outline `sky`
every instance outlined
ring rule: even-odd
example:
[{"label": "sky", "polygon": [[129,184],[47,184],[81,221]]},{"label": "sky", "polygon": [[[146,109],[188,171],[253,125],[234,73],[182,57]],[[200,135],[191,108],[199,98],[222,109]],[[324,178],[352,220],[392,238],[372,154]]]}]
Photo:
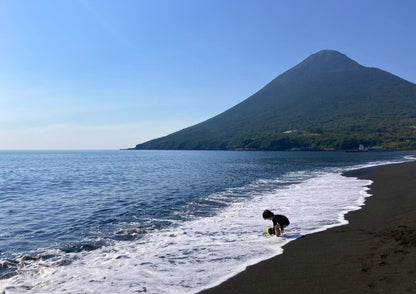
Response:
[{"label": "sky", "polygon": [[416,1],[399,0],[395,1],[345,1],[215,0],[36,0],[0,0],[0,149],[116,149],[132,147],[139,143],[171,133],[205,120],[222,112],[249,97],[274,78],[317,51],[324,49],[338,50],[363,65],[383,69],[414,83],[416,79]]}]

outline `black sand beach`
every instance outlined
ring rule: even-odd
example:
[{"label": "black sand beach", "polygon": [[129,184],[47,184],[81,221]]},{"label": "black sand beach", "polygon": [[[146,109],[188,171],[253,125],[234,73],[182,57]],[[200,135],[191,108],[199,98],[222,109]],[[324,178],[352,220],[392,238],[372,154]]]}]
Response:
[{"label": "black sand beach", "polygon": [[244,271],[216,287],[202,291],[202,294],[240,293],[238,294],[272,293],[416,293],[416,162],[412,162],[365,169],[352,172],[347,175],[365,178],[374,181],[369,192],[374,196],[367,198],[363,209],[346,214],[349,224],[306,236],[285,246],[283,254],[249,267]]}]

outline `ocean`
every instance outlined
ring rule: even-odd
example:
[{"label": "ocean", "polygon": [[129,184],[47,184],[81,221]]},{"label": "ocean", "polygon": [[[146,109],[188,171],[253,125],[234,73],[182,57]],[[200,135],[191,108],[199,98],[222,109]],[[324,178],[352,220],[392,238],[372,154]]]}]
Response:
[{"label": "ocean", "polygon": [[272,222],[261,219],[264,208],[286,215],[291,222],[286,234],[308,234],[346,223],[344,213],[358,209],[363,205],[371,181],[342,176],[343,172],[358,168],[411,160],[411,154],[388,152],[345,153],[341,152],[253,152],[205,151],[0,151],[0,293],[194,293],[217,284],[245,269],[249,265],[282,253],[282,246],[291,240],[266,235],[265,230]]}]

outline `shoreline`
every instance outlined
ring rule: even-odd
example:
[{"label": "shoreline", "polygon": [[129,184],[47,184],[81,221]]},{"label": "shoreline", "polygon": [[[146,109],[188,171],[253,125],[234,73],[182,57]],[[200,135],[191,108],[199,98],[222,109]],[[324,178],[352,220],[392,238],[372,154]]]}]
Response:
[{"label": "shoreline", "polygon": [[348,212],[344,217],[349,223],[307,235],[303,238],[287,244],[283,247],[284,253],[250,266],[243,271],[215,287],[203,290],[199,294],[244,293],[260,293],[280,291],[287,293],[415,293],[416,287],[416,198],[416,161],[365,168],[346,172],[342,175],[373,181],[367,192],[373,197],[365,197],[364,204],[361,209]]}]

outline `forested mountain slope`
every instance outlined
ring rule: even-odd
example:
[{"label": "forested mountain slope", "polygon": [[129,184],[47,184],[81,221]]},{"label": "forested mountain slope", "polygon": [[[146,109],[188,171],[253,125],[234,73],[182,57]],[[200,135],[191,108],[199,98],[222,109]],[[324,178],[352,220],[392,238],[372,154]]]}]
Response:
[{"label": "forested mountain slope", "polygon": [[208,120],[161,138],[156,139],[137,145],[134,149],[183,149],[216,150],[252,149],[261,150],[289,150],[294,148],[304,150],[337,150],[357,148],[360,143],[368,146],[381,145],[387,148],[416,149],[416,85],[380,69],[365,67],[336,51],[324,50],[310,56],[296,66],[280,75],[256,93],[232,108]]}]

